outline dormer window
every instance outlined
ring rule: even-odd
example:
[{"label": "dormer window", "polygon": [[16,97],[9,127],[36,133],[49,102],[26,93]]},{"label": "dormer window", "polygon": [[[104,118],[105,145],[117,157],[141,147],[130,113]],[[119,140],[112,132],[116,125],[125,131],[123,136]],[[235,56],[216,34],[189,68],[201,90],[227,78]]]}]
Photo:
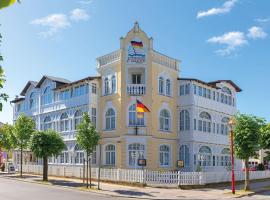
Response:
[{"label": "dormer window", "polygon": [[42,104],[44,105],[52,103],[52,96],[51,87],[49,86],[47,86],[44,91],[43,94],[42,100]]},{"label": "dormer window", "polygon": [[36,102],[37,104],[36,100],[36,96],[35,92],[32,92],[29,99],[29,105],[30,109],[35,109],[36,107]]}]

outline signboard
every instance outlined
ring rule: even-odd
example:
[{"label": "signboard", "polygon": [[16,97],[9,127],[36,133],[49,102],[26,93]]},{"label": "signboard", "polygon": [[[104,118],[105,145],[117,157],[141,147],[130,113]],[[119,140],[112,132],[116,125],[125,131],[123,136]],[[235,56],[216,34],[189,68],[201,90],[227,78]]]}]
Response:
[{"label": "signboard", "polygon": [[138,159],[138,166],[142,166],[142,167],[146,166],[146,159]]},{"label": "signboard", "polygon": [[184,161],[182,160],[177,160],[177,167],[179,168],[183,168],[184,166]]},{"label": "signboard", "polygon": [[144,64],[146,61],[146,48],[142,41],[143,40],[141,40],[137,38],[133,38],[129,43],[127,47],[127,63],[130,64]]}]

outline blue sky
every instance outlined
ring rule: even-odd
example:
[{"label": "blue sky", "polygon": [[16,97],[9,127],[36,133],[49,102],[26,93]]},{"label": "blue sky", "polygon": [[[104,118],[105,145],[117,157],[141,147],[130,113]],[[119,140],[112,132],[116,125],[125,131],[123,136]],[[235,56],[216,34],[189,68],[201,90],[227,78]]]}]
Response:
[{"label": "blue sky", "polygon": [[[62,77],[72,80],[76,80],[87,76],[96,74],[96,58],[119,48],[119,38],[127,33],[132,27],[134,22],[138,21],[142,29],[150,36],[154,38],[154,48],[162,53],[181,60],[180,76],[196,78],[206,81],[211,81],[219,79],[230,79],[236,82],[243,90],[238,96],[238,109],[242,112],[264,117],[270,122],[270,110],[269,105],[270,93],[267,89],[270,85],[270,12],[270,0],[205,0],[201,1],[195,0],[136,0],[52,0],[22,0],[22,3],[13,6],[0,11],[0,30],[3,36],[1,51],[4,57],[3,66],[6,72],[7,80],[5,90],[10,96],[10,100],[23,89],[28,80],[39,80],[44,74]],[[0,116],[0,121],[7,122],[12,122],[12,109],[7,102]]]}]

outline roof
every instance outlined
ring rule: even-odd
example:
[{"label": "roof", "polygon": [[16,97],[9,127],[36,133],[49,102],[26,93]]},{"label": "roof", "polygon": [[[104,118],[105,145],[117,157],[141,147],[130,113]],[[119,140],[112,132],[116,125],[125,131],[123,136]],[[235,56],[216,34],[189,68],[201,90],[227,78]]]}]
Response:
[{"label": "roof", "polygon": [[37,84],[37,82],[35,81],[28,81],[28,82],[20,94],[21,96],[25,96],[25,94],[30,86],[33,85],[35,88]]},{"label": "roof", "polygon": [[197,82],[208,86],[211,87],[218,89],[220,88],[216,86],[217,83],[226,82],[230,84],[230,85],[234,87],[237,92],[241,92],[242,90],[241,88],[236,85],[233,81],[229,80],[220,80],[209,82],[205,82],[201,80],[192,78],[178,78],[178,80],[186,80],[195,81]]},{"label": "roof", "polygon": [[230,84],[230,85],[234,87],[237,92],[241,92],[243,90],[232,81],[230,80],[216,80],[218,81],[209,82],[209,84],[213,84],[216,85],[218,83],[222,82],[226,82]]},{"label": "roof", "polygon": [[102,77],[98,76],[90,76],[85,78],[84,78],[76,81],[61,85],[55,88],[55,90],[61,89],[66,87],[80,83],[86,81],[88,81],[96,79],[100,79]]},{"label": "roof", "polygon": [[68,80],[63,78],[56,77],[45,75],[41,78],[41,80],[37,83],[36,87],[40,87],[43,82],[46,80],[44,79],[49,79],[58,83],[63,84],[70,83],[72,82]]},{"label": "roof", "polygon": [[13,100],[9,102],[11,103],[15,103],[25,100],[25,98],[23,97],[17,97]]}]

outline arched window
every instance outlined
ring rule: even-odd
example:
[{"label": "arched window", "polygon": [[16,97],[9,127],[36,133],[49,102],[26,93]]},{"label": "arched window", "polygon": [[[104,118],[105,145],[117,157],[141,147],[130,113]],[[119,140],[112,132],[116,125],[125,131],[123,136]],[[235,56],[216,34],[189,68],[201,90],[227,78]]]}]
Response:
[{"label": "arched window", "polygon": [[75,129],[77,129],[78,125],[81,123],[83,114],[81,110],[77,110],[74,115],[74,119]]},{"label": "arched window", "polygon": [[129,144],[128,147],[129,162],[129,166],[134,166],[134,167],[138,166],[138,159],[144,159],[145,157],[145,146],[143,144],[137,143],[131,143],[133,144]]},{"label": "arched window", "polygon": [[129,114],[129,126],[143,126],[145,125],[144,121],[145,115],[144,113],[140,113],[138,112],[137,114],[136,105],[137,104],[132,104],[129,108],[128,112]]},{"label": "arched window", "polygon": [[205,112],[201,112],[199,116],[201,118],[198,121],[198,129],[199,131],[208,132],[210,133],[211,131],[211,117],[209,113]]},{"label": "arched window", "polygon": [[159,120],[160,126],[160,130],[167,131],[171,130],[170,129],[171,120],[170,115],[168,110],[164,109],[163,108],[160,112]]},{"label": "arched window", "polygon": [[69,121],[67,113],[63,113],[60,118],[60,131],[62,132],[69,131]]},{"label": "arched window", "polygon": [[161,145],[159,149],[160,159],[160,166],[169,166],[170,162],[170,147],[167,145]]},{"label": "arched window", "polygon": [[109,80],[107,76],[104,81],[104,88],[105,92],[104,90],[106,96],[107,95],[109,94]]},{"label": "arched window", "polygon": [[112,89],[112,93],[115,93],[116,91],[116,77],[117,76],[113,75],[111,81],[112,87],[111,85]]},{"label": "arched window", "polygon": [[169,96],[171,95],[171,83],[170,79],[167,79],[166,82],[166,95]]},{"label": "arched window", "polygon": [[75,164],[83,164],[84,154],[84,152],[82,148],[80,148],[80,147],[77,143],[74,149],[75,153]]},{"label": "arched window", "polygon": [[221,154],[220,161],[220,165],[223,166],[231,166],[230,151],[230,149],[228,148],[224,148],[221,152],[222,156]]},{"label": "arched window", "polygon": [[232,94],[231,90],[227,87],[223,87],[222,90],[222,92],[227,93],[225,94],[231,95]]},{"label": "arched window", "polygon": [[184,162],[184,166],[189,166],[190,164],[190,162],[189,149],[187,145],[181,145],[180,150],[180,152],[179,159],[183,161]]},{"label": "arched window", "polygon": [[159,94],[164,94],[164,81],[163,77],[159,77]]},{"label": "arched window", "polygon": [[113,165],[114,167],[115,163],[115,145],[109,144],[111,145],[107,145],[105,148],[105,154],[106,160],[105,158],[106,163],[104,164],[109,165]]},{"label": "arched window", "polygon": [[48,104],[52,103],[52,94],[50,86],[47,86],[44,91],[43,96],[42,100],[43,99],[42,103],[44,104]]},{"label": "arched window", "polygon": [[190,119],[189,112],[186,110],[182,110],[180,113],[180,131],[185,131],[190,130]]},{"label": "arched window", "polygon": [[109,108],[106,113],[105,116],[105,120],[106,124],[105,129],[107,130],[111,130],[115,129],[115,111],[111,108]]},{"label": "arched window", "polygon": [[36,101],[36,96],[35,92],[32,92],[29,98],[29,105],[30,109],[35,109],[36,107],[37,102]]},{"label": "arched window", "polygon": [[69,163],[69,156],[68,149],[66,146],[64,151],[62,151],[62,153],[60,155],[60,162],[61,164],[65,164]]},{"label": "arched window", "polygon": [[211,166],[212,151],[211,150],[208,146],[202,146],[199,150],[198,161],[200,166]]},{"label": "arched window", "polygon": [[51,129],[52,129],[52,124],[51,117],[47,116],[46,118],[45,116],[44,123],[44,131]]},{"label": "arched window", "polygon": [[228,126],[229,118],[227,117],[223,117],[221,121],[221,134],[226,135],[230,134],[229,133],[229,129]]}]

